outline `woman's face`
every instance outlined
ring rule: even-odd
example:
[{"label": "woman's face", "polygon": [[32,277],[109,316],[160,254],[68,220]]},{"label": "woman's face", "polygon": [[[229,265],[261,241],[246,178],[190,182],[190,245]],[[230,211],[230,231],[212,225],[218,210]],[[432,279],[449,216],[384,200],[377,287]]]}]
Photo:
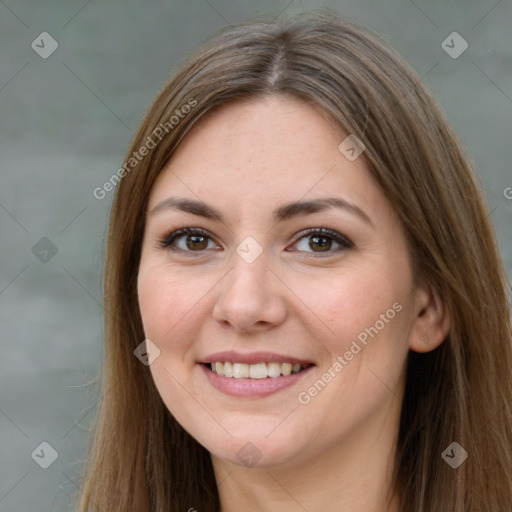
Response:
[{"label": "woman's face", "polygon": [[405,362],[417,312],[411,267],[402,229],[390,204],[373,180],[357,150],[348,140],[339,148],[346,136],[314,108],[295,100],[272,96],[250,102],[230,103],[202,121],[184,140],[158,179],[150,195],[138,280],[139,303],[146,337],[161,351],[150,367],[154,381],[165,404],[181,425],[219,460],[249,465],[290,467],[346,447],[379,450],[379,437],[397,429],[403,390]]}]

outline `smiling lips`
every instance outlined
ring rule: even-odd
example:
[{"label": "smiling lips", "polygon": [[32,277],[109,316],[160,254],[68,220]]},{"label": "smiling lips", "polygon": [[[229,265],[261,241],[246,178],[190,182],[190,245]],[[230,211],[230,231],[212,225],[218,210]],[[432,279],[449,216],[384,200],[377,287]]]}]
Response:
[{"label": "smiling lips", "polygon": [[223,352],[209,356],[201,365],[206,376],[211,385],[218,390],[231,396],[252,398],[267,396],[292,385],[300,380],[315,365],[311,362],[294,358],[284,355],[269,353],[240,354],[233,352]]},{"label": "smiling lips", "polygon": [[298,363],[293,364],[286,362],[282,363],[276,362],[250,364],[226,362],[216,362],[210,364],[211,370],[221,376],[232,378],[246,378],[257,379],[274,378],[282,376],[287,376],[298,373],[306,367]]}]

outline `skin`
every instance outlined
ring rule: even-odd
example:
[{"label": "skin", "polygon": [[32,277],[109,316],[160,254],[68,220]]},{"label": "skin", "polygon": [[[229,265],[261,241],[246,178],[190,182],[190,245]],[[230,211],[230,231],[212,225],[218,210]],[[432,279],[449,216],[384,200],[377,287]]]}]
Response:
[{"label": "skin", "polygon": [[[372,178],[361,156],[351,163],[337,148],[347,136],[318,110],[299,101],[278,96],[269,97],[226,105],[197,125],[182,142],[151,191],[138,280],[139,303],[146,337],[158,346],[161,355],[151,364],[152,376],[167,407],[186,430],[211,452],[223,511],[285,511],[308,510],[366,512],[399,511],[390,481],[405,379],[405,362],[409,350],[431,351],[446,338],[450,319],[440,300],[426,285],[415,285],[403,231],[394,210]],[[211,386],[198,362],[217,351],[274,352],[314,362],[315,366],[299,383],[265,398],[228,397]],[[342,370],[306,404],[299,403],[297,394],[307,391],[350,347],[357,335],[377,322],[396,302],[403,306]],[[332,208],[294,217],[276,224],[271,211],[285,203],[336,196],[347,200],[365,212],[370,222],[345,209]],[[223,222],[168,208],[151,212],[162,200],[177,196],[203,201],[221,212]],[[306,228],[327,227],[347,237],[354,246],[324,252],[307,236],[297,240],[293,237]],[[158,241],[183,226],[204,228],[212,237],[188,247],[186,235],[176,242],[182,251],[162,248]],[[250,264],[235,251],[248,235],[256,239],[263,252]],[[258,464],[246,468],[236,453],[249,442]]]}]

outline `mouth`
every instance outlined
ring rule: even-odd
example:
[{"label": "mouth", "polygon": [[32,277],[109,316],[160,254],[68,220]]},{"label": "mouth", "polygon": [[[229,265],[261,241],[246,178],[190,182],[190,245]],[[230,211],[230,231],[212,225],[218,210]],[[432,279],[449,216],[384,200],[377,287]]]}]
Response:
[{"label": "mouth", "polygon": [[227,361],[215,361],[217,362],[206,363],[206,367],[218,375],[223,377],[239,379],[249,378],[256,379],[277,378],[283,376],[289,376],[293,374],[298,374],[313,365],[287,362],[262,362],[254,364],[239,363]]},{"label": "mouth", "polygon": [[281,355],[265,353],[251,354],[241,354],[228,352],[211,355],[207,360],[203,360],[200,365],[209,383],[217,390],[231,396],[249,398],[265,397],[292,386],[298,382],[315,367],[314,363]]}]

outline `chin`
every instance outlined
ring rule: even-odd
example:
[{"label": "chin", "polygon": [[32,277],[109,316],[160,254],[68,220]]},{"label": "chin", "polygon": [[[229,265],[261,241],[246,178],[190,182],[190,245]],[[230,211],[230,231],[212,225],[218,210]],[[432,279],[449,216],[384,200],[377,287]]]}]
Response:
[{"label": "chin", "polygon": [[[307,456],[308,436],[303,431],[290,425],[279,425],[283,418],[271,421],[256,421],[252,418],[245,421],[237,421],[237,428],[227,429],[230,434],[226,433],[213,439],[208,433],[200,441],[201,436],[193,436],[209,450],[212,456],[239,466],[252,467],[262,469],[291,466],[303,461]],[[243,428],[243,423],[247,423],[247,428]]]}]

